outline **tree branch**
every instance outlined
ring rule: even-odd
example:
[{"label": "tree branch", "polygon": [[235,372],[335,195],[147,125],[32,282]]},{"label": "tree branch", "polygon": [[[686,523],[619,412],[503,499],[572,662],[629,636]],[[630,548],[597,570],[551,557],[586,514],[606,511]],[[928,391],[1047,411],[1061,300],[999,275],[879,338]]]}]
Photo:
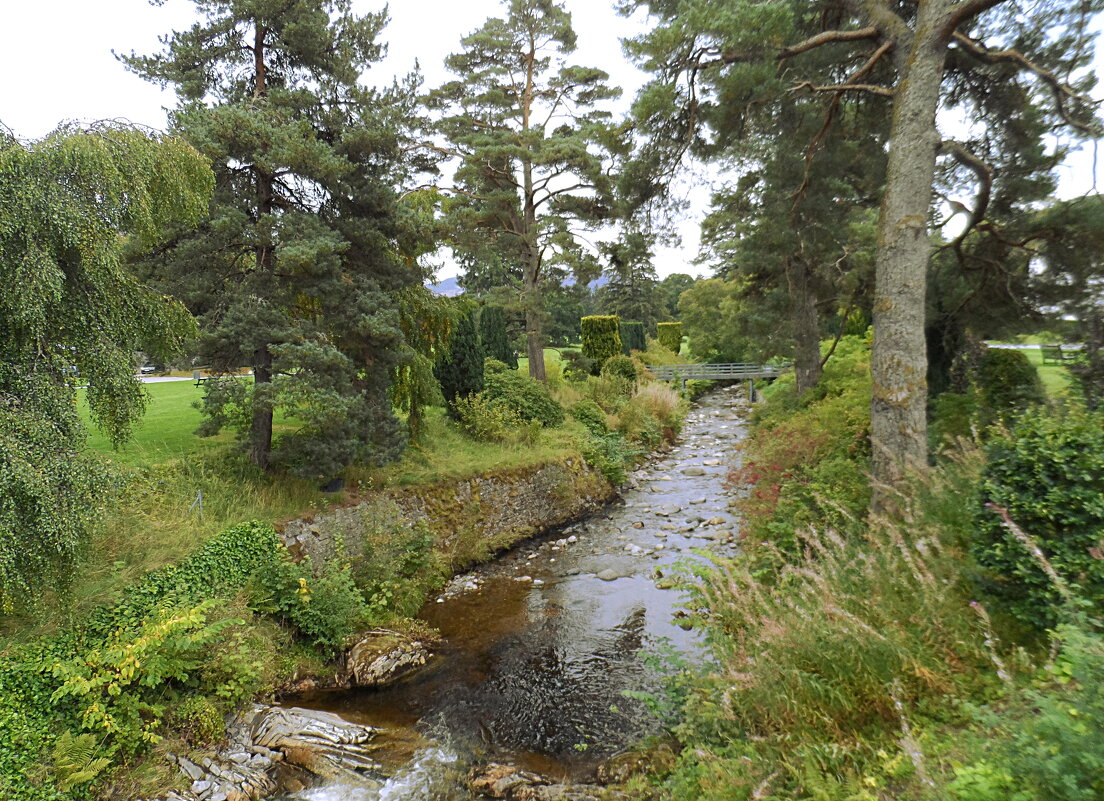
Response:
[{"label": "tree branch", "polygon": [[804,89],[814,92],[834,92],[839,93],[851,91],[861,91],[885,97],[894,97],[894,90],[884,86],[872,84],[847,83],[843,84],[819,86],[807,81],[803,81],[794,85],[790,91],[796,91]]},{"label": "tree branch", "polygon": [[957,31],[953,36],[954,41],[966,52],[984,64],[1013,64],[1036,76],[1048,86],[1055,101],[1058,114],[1067,125],[1091,137],[1101,136],[1101,129],[1099,125],[1094,125],[1073,119],[1066,108],[1066,101],[1073,100],[1091,107],[1100,104],[1090,97],[1077,92],[1053,73],[1032,61],[1015,49],[991,50],[983,43]]},{"label": "tree branch", "polygon": [[949,154],[958,162],[972,171],[977,177],[979,186],[975,198],[973,209],[968,212],[970,216],[965,229],[946,247],[952,247],[962,261],[961,246],[965,239],[981,222],[988,208],[992,187],[992,168],[985,162],[966,148],[963,144],[952,140],[945,140],[940,143],[940,151]]},{"label": "tree branch", "polygon": [[[795,44],[778,50],[774,56],[777,61],[782,61],[824,45],[834,43],[860,41],[879,38],[880,30],[872,25],[861,29],[824,31]],[[699,70],[715,66],[749,62],[763,58],[763,51],[721,51],[717,48],[701,48],[682,62],[681,66]],[[714,55],[717,57],[707,60],[699,60],[706,55]]]},{"label": "tree branch", "polygon": [[962,23],[973,18],[1006,0],[961,0],[952,7],[950,17],[939,33],[946,39],[950,38]]}]

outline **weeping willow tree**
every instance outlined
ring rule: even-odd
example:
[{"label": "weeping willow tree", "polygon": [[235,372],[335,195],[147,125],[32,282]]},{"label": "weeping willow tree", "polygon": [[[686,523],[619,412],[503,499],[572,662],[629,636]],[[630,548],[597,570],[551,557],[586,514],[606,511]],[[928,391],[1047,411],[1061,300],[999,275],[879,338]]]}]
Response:
[{"label": "weeping willow tree", "polygon": [[6,131],[0,133],[0,609],[22,607],[42,581],[61,581],[97,515],[101,478],[93,463],[80,454],[84,433],[76,411],[75,374],[86,387],[92,419],[116,444],[126,441],[146,403],[135,373],[134,353],[138,348],[156,357],[170,358],[195,331],[193,319],[181,305],[140,285],[123,267],[125,252],[153,247],[166,224],[193,225],[205,214],[213,186],[212,170],[196,151],[178,139],[154,136],[130,127],[103,125],[88,128],[63,127],[40,141],[22,142]]}]

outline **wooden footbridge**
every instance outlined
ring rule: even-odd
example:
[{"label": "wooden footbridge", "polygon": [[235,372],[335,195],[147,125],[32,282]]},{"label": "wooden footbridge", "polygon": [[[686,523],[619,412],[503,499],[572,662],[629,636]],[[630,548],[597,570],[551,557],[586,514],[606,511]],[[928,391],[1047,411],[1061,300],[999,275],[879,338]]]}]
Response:
[{"label": "wooden footbridge", "polygon": [[747,380],[749,384],[749,397],[754,401],[755,393],[755,380],[774,378],[780,375],[790,365],[764,365],[752,363],[721,363],[717,364],[695,364],[661,365],[650,366],[649,370],[658,380],[679,380],[684,390],[688,380]]}]

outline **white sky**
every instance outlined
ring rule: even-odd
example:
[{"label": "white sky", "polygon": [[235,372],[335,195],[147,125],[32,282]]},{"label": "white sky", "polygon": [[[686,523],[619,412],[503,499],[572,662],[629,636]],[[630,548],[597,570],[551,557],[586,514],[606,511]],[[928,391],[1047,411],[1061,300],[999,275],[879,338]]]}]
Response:
[{"label": "white sky", "polygon": [[[187,0],[168,0],[163,7],[150,6],[147,0],[40,0],[35,4],[8,0],[0,18],[0,120],[22,138],[39,138],[64,120],[90,121],[120,118],[159,129],[166,125],[165,108],[175,105],[175,96],[126,71],[110,51],[151,53],[161,49],[158,36],[188,27],[195,20],[195,6]],[[399,0],[390,5],[391,22],[383,33],[390,51],[387,61],[365,80],[388,84],[391,75],[407,72],[418,59],[429,87],[450,77],[441,66],[444,56],[457,50],[460,37],[478,28],[488,16],[502,14],[498,0]],[[573,58],[576,63],[603,68],[625,92],[618,110],[625,109],[645,77],[623,59],[619,38],[639,31],[643,23],[618,17],[610,0],[563,0],[571,14],[580,44]],[[674,272],[701,272],[691,262],[697,251],[697,223],[690,221],[680,227],[683,238],[682,249],[661,249],[656,255],[656,268],[661,277]],[[1087,191],[1093,184],[1091,151],[1084,152],[1062,168],[1061,196],[1070,196]],[[384,4],[375,0],[353,0],[358,12],[376,11]],[[703,184],[692,193],[699,214],[708,198],[709,190]]]}]

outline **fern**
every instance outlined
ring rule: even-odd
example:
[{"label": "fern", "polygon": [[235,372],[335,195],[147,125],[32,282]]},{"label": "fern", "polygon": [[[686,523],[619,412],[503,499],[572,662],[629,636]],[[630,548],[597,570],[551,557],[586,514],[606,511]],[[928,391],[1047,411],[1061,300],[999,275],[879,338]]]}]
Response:
[{"label": "fern", "polygon": [[97,744],[95,736],[91,734],[72,735],[71,731],[66,731],[57,741],[53,749],[54,773],[59,788],[65,793],[74,786],[88,782],[97,777],[112,762],[107,758],[96,758]]}]

